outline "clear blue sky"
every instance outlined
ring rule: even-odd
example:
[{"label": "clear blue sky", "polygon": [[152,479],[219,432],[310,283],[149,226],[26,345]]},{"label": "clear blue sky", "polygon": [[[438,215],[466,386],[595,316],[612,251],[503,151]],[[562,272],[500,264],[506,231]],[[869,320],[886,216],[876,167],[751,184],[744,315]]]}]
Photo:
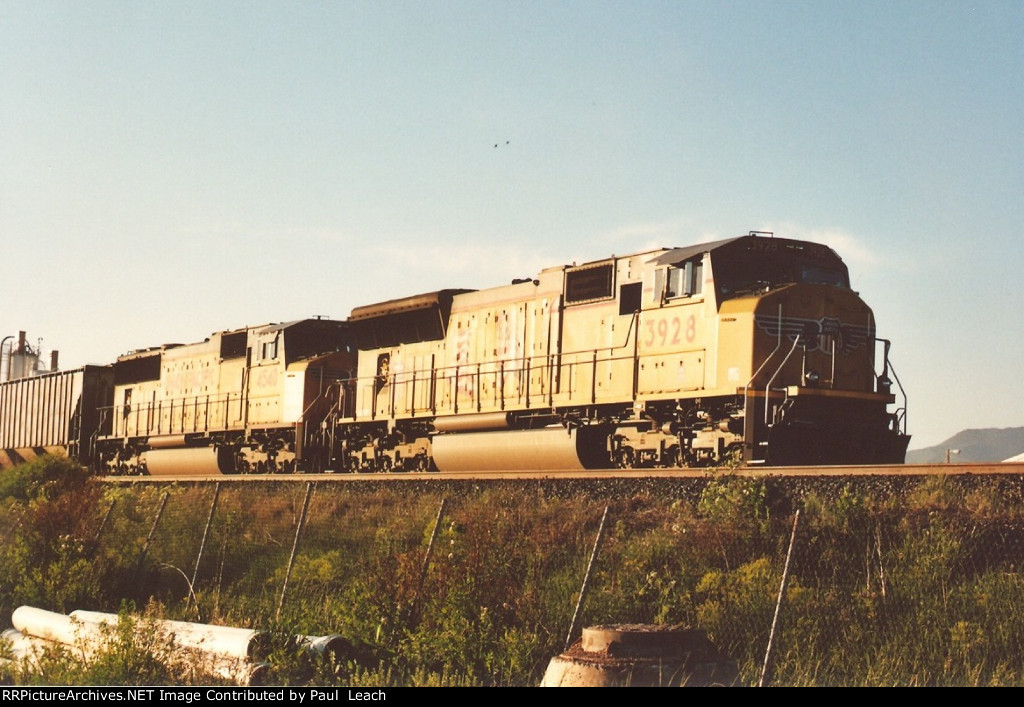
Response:
[{"label": "clear blue sky", "polygon": [[62,367],[109,362],[129,349],[201,339],[215,330],[316,315],[345,318],[354,306],[445,287],[489,287],[552,265],[765,230],[829,243],[847,260],[855,287],[875,310],[880,335],[893,341],[892,360],[908,394],[912,449],[939,443],[962,428],[1024,426],[1024,284],[1024,2],[770,2],[411,2],[109,1],[0,0],[0,336],[23,331],[61,353]]}]

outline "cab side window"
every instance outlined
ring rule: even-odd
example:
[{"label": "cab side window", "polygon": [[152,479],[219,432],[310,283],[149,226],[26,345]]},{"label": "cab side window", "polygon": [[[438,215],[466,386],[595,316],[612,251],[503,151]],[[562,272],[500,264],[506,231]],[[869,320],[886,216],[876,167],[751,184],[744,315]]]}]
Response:
[{"label": "cab side window", "polygon": [[696,296],[702,294],[703,276],[703,264],[701,260],[690,260],[668,268],[665,294],[665,299]]},{"label": "cab side window", "polygon": [[276,338],[272,340],[264,342],[261,347],[261,359],[264,360],[273,359],[277,358],[278,352],[278,339]]}]

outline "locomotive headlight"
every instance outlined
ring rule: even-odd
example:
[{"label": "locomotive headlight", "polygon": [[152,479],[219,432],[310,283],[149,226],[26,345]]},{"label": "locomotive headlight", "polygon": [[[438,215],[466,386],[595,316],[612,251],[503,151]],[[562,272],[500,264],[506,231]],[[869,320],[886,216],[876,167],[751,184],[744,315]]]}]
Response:
[{"label": "locomotive headlight", "polygon": [[808,386],[815,386],[819,383],[820,379],[820,374],[815,370],[810,370],[805,373],[805,381]]},{"label": "locomotive headlight", "polygon": [[887,376],[883,375],[878,377],[878,391],[888,392],[891,387],[892,382]]}]

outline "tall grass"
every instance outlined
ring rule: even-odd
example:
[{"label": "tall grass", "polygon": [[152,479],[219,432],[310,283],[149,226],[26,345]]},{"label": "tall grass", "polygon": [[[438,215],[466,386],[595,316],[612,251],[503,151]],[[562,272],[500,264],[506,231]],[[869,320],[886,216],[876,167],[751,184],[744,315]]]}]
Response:
[{"label": "tall grass", "polygon": [[[791,509],[803,509],[777,641],[773,683],[791,685],[1024,685],[1024,619],[1018,609],[1023,598],[1024,522],[1012,483],[975,480],[967,487],[946,479],[906,482],[896,491],[851,482],[789,492],[737,475],[710,476],[693,489],[643,484],[604,487],[598,492],[528,484],[447,487],[413,480],[403,484],[318,485],[280,614],[276,611],[305,490],[297,485],[228,486],[221,494],[200,563],[195,563],[214,491],[209,486],[121,487],[85,483],[60,461],[43,459],[0,482],[0,519],[11,531],[0,549],[0,618],[24,603],[64,612],[81,607],[115,611],[127,600],[155,616],[272,629],[279,635],[340,633],[349,641],[335,664],[310,666],[283,643],[274,657],[277,682],[354,685],[536,685],[551,657],[561,652],[604,506],[609,505],[609,521],[580,624],[648,623],[699,627],[740,666],[743,682],[755,684],[766,645],[792,522]],[[202,682],[209,679],[180,670],[159,674],[152,661],[127,659],[138,647],[121,637],[118,667],[85,674],[53,662],[42,676],[8,671],[8,681]],[[448,501],[424,575],[426,552],[441,501]],[[165,493],[171,494],[155,532],[152,523]]]}]

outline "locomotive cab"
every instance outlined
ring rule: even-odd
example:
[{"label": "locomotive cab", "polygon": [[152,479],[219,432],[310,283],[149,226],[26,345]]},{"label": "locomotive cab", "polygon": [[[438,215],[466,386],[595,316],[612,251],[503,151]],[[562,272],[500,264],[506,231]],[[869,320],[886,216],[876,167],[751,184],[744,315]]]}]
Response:
[{"label": "locomotive cab", "polygon": [[[886,410],[895,398],[888,389],[876,390],[877,380],[888,379],[889,363],[883,351],[883,373],[875,373],[876,343],[873,313],[850,287],[847,267],[833,250],[820,244],[770,237],[752,232],[746,236],[665,251],[652,260],[653,284],[642,319],[638,344],[638,397],[654,426],[678,435],[679,462],[691,465],[720,463],[732,455],[746,463],[794,464],[901,463],[909,438],[901,431],[901,414]],[[650,448],[651,435],[618,434],[634,459],[638,442]]]},{"label": "locomotive cab", "polygon": [[[751,235],[732,241],[711,253],[716,295],[720,302],[720,362],[744,362],[737,372],[730,368],[718,371],[734,384],[742,397],[743,439],[743,459],[749,463],[764,462],[776,465],[817,464],[902,463],[909,437],[901,431],[901,414],[886,411],[896,398],[888,389],[877,390],[877,380],[887,377],[876,372],[876,339],[873,312],[850,287],[847,268],[833,250],[818,244]],[[883,367],[886,372],[891,368],[883,350]]]}]

